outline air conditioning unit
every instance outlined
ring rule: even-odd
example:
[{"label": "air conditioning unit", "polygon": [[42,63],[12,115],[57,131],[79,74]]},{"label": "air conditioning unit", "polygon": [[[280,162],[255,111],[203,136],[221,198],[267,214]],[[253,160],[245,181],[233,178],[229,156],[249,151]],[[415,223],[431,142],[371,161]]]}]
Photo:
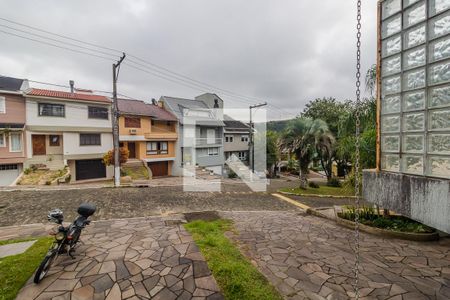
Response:
[{"label": "air conditioning unit", "polygon": [[129,129],[129,133],[132,135],[136,135],[137,131],[137,129]]}]

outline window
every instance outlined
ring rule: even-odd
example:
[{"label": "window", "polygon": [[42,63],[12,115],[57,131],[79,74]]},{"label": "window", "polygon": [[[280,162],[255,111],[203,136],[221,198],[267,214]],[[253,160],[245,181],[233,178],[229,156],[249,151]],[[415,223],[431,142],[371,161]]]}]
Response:
[{"label": "window", "polygon": [[233,142],[233,136],[226,136],[225,138],[225,142],[231,142],[229,143]]},{"label": "window", "polygon": [[0,165],[0,171],[11,170],[16,170],[18,169],[18,165],[16,164],[3,164],[5,165]]},{"label": "window", "polygon": [[140,119],[139,117],[125,117],[125,127],[128,128],[141,128],[141,124]]},{"label": "window", "polygon": [[152,118],[151,120],[151,126],[154,126],[155,124],[155,122]]},{"label": "window", "polygon": [[0,147],[6,147],[5,134],[1,133],[0,134]]},{"label": "window", "polygon": [[242,136],[241,137],[241,142],[248,142],[249,137],[247,136],[249,135],[244,135]]},{"label": "window", "polygon": [[49,145],[53,147],[61,146],[60,145],[60,136],[58,135],[50,135],[49,138]]},{"label": "window", "polygon": [[6,114],[6,98],[2,96],[0,96],[0,113],[4,114],[5,112]]},{"label": "window", "polygon": [[239,152],[238,155],[239,159],[242,160],[246,160],[247,157],[246,152]]},{"label": "window", "polygon": [[215,147],[213,148],[208,148],[208,155],[211,156],[218,156],[219,148]]},{"label": "window", "polygon": [[101,145],[101,134],[80,134],[80,146],[82,146]]},{"label": "window", "polygon": [[89,106],[88,109],[88,118],[99,119],[104,119],[108,120],[109,116],[108,115],[108,108],[102,107],[97,107]]},{"label": "window", "polygon": [[65,106],[61,104],[40,103],[39,103],[38,105],[39,115],[40,116],[46,116],[61,117],[65,117]]},{"label": "window", "polygon": [[22,134],[20,133],[11,133],[10,136],[10,152],[21,152],[22,150]]},{"label": "window", "polygon": [[161,142],[147,142],[147,154],[149,155],[168,154],[168,142],[163,141]]}]

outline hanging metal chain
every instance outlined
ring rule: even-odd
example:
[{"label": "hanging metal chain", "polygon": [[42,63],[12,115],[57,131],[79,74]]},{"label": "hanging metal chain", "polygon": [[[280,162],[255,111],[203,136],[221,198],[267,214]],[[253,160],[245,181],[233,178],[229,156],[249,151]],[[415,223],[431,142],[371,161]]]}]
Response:
[{"label": "hanging metal chain", "polygon": [[355,264],[354,269],[355,279],[354,286],[355,298],[359,300],[359,265],[360,261],[359,226],[360,200],[360,124],[361,85],[361,0],[357,0],[357,52],[356,75],[356,131],[355,135],[356,139],[355,143],[356,147],[354,172],[355,172],[355,204],[356,208],[355,211]]}]

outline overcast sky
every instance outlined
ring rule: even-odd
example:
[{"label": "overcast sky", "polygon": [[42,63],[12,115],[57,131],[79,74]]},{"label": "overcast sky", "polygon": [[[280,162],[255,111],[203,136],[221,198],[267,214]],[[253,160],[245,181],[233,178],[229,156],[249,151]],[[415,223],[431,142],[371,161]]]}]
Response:
[{"label": "overcast sky", "polygon": [[[250,102],[266,101],[282,109],[270,107],[268,114],[270,119],[282,119],[298,114],[309,100],[321,97],[335,97],[340,100],[354,99],[356,1],[316,0],[153,0],[51,1],[46,0],[32,1],[14,1],[0,0],[0,17],[85,41],[124,51],[173,71],[224,90],[256,99]],[[77,87],[111,91],[111,62],[101,59],[60,49],[0,33],[0,75],[17,77],[66,85],[71,78]],[[119,92],[138,99],[148,100],[165,95],[191,98],[208,90],[222,96],[228,108],[248,107],[248,100],[237,99],[212,88],[189,87],[159,78],[124,65],[119,78]],[[363,0],[363,71],[376,62],[376,0]],[[3,27],[4,25],[27,31],[33,30],[0,20],[0,30],[38,39],[27,34]]]}]

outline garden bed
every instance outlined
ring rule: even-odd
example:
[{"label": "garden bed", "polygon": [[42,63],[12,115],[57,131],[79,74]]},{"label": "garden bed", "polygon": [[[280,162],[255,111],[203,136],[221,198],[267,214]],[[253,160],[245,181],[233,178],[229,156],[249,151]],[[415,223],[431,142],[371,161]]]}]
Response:
[{"label": "garden bed", "polygon": [[[403,216],[379,216],[375,216],[371,219],[360,218],[359,228],[361,231],[386,237],[415,241],[432,241],[440,239],[437,230],[410,219]],[[354,215],[346,213],[336,213],[336,222],[341,225],[353,229],[355,228]]]},{"label": "garden bed", "polygon": [[65,176],[69,170],[66,168],[59,170],[46,170],[38,169],[34,170],[30,169],[26,169],[26,170],[20,180],[17,184],[20,185],[51,185],[56,179]]}]

